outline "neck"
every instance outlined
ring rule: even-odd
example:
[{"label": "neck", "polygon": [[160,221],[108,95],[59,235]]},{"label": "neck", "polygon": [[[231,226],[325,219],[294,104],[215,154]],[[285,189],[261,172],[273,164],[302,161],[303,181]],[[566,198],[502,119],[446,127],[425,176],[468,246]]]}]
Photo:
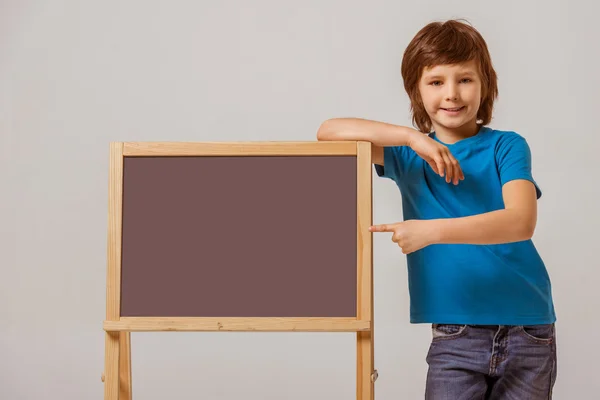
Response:
[{"label": "neck", "polygon": [[449,128],[433,123],[433,127],[436,135],[439,140],[443,142],[448,144],[452,144],[464,139],[471,137],[476,135],[480,129],[480,125],[477,124],[475,119],[468,123],[456,128]]}]

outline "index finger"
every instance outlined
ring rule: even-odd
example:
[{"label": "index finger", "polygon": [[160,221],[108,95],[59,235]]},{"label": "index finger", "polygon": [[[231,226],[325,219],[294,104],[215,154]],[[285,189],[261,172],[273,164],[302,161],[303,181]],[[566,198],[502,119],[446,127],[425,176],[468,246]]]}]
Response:
[{"label": "index finger", "polygon": [[369,228],[370,231],[373,232],[391,232],[393,229],[387,224],[382,224],[378,225],[374,225]]}]

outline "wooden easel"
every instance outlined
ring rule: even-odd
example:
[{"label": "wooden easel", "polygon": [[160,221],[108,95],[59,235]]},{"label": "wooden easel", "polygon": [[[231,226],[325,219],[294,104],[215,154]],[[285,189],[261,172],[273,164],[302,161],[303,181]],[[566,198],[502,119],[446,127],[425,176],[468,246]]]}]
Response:
[{"label": "wooden easel", "polygon": [[[374,383],[378,375],[374,367],[372,249],[372,234],[368,229],[372,223],[371,146],[370,142],[246,142],[224,143],[184,143],[164,142],[136,143],[112,142],[110,148],[107,272],[107,309],[103,328],[105,332],[105,367],[102,376],[105,400],[132,400],[131,355],[130,333],[145,331],[268,331],[357,332],[356,400],[374,400]],[[336,317],[332,318],[310,317],[259,318],[247,317],[121,317],[121,254],[123,210],[123,169],[124,157],[153,156],[232,156],[260,155],[345,155],[356,156],[357,168],[357,277],[356,318]]]}]

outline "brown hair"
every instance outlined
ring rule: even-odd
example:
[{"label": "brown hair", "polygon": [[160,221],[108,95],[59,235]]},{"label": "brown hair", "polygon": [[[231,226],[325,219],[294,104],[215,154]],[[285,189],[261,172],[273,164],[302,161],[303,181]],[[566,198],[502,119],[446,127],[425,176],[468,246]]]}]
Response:
[{"label": "brown hair", "polygon": [[401,69],[405,89],[410,99],[413,125],[424,133],[429,133],[433,127],[424,107],[418,88],[418,84],[425,67],[431,67],[444,64],[453,64],[477,60],[482,84],[481,104],[476,117],[484,125],[489,124],[492,118],[493,104],[498,95],[497,76],[493,66],[486,42],[478,31],[470,25],[456,20],[449,20],[445,22],[432,22],[421,29],[410,42],[404,53]]}]

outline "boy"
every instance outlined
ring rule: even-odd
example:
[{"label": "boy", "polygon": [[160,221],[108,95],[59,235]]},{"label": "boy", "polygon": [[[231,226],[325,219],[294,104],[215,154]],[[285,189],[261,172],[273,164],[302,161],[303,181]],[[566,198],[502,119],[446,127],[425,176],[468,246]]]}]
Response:
[{"label": "boy", "polygon": [[372,157],[377,175],[392,179],[401,191],[404,222],[372,226],[371,232],[389,232],[407,257],[411,323],[432,323],[432,341],[426,358],[428,370],[425,388],[425,399],[550,399],[556,377],[555,315],[550,280],[543,262],[531,240],[537,220],[537,200],[543,194],[531,174],[531,154],[526,140],[516,132],[495,130],[486,126],[491,121],[493,105],[498,93],[496,76],[485,41],[473,26],[451,19],[444,23],[430,23],[418,32],[405,51],[401,69],[405,88],[410,98],[413,123],[418,129],[355,118],[338,118],[324,121],[317,134],[318,140],[364,140],[372,142]]}]

